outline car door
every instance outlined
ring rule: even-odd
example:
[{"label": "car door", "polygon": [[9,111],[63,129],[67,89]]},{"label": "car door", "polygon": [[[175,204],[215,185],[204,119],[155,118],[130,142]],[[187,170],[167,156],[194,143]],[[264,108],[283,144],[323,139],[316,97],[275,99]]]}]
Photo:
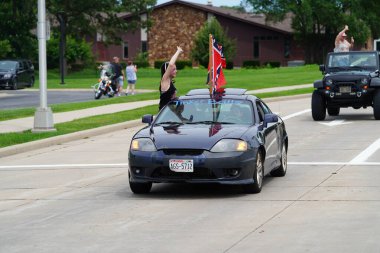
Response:
[{"label": "car door", "polygon": [[257,99],[256,104],[259,116],[260,124],[260,129],[261,129],[260,133],[263,139],[263,144],[266,150],[266,154],[264,163],[265,173],[269,173],[274,167],[276,163],[278,152],[279,147],[278,146],[279,141],[277,131],[277,123],[270,123],[265,128],[264,124],[264,120],[265,114],[271,113],[268,107],[261,101]]},{"label": "car door", "polygon": [[18,64],[18,69],[16,70],[18,85],[20,87],[25,87],[26,83],[27,76],[27,72],[26,67],[23,61],[19,61]]}]

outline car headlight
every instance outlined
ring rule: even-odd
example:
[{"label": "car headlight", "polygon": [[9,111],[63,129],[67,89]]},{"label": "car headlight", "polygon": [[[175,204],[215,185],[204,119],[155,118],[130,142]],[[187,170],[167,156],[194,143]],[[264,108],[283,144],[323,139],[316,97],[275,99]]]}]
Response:
[{"label": "car headlight", "polygon": [[140,138],[132,140],[131,147],[132,150],[139,151],[156,151],[156,148],[152,140],[148,138]]},{"label": "car headlight", "polygon": [[6,73],[6,75],[5,73],[3,77],[7,79],[11,78],[12,76],[12,74],[10,73]]},{"label": "car headlight", "polygon": [[368,80],[369,82],[368,78],[362,78],[361,80],[361,84],[365,84],[364,85],[368,84]]},{"label": "car headlight", "polygon": [[242,140],[232,139],[223,139],[216,143],[211,150],[211,152],[231,152],[238,151],[236,152],[246,151],[248,146],[247,142]]},{"label": "car headlight", "polygon": [[326,79],[326,82],[325,80],[326,85],[332,85],[333,83],[332,79]]}]

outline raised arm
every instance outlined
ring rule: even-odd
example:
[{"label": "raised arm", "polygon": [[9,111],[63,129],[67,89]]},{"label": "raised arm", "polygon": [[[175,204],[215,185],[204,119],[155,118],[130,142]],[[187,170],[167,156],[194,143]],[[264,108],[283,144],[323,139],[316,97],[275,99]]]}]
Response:
[{"label": "raised arm", "polygon": [[344,28],[341,32],[340,31],[336,37],[335,42],[335,44],[336,46],[343,37],[343,34],[347,31],[349,30],[347,25],[346,24]]},{"label": "raised arm", "polygon": [[184,52],[183,51],[181,47],[177,46],[177,50],[170,60],[167,68],[162,78],[161,83],[161,91],[166,91],[169,89],[170,85],[170,80],[171,74],[175,66],[175,63],[180,53]]}]

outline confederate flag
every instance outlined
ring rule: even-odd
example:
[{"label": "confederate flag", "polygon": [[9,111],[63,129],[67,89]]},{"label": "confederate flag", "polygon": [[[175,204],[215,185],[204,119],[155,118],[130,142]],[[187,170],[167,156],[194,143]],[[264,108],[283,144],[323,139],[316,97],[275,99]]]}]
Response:
[{"label": "confederate flag", "polygon": [[[226,67],[226,62],[225,58],[223,54],[223,50],[221,45],[217,43],[216,39],[212,35],[212,54],[211,61],[213,62],[209,62],[208,71],[207,83],[212,85],[212,89],[214,94],[217,90],[220,90],[221,86],[225,85],[226,81],[223,74],[222,69]],[[210,79],[210,70],[211,72],[212,79],[211,83],[210,82],[209,77]]]}]

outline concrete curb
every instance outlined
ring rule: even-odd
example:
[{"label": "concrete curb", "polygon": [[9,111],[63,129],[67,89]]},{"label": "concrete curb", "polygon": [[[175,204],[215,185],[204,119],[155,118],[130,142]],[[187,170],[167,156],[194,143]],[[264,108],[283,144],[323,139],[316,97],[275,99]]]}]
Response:
[{"label": "concrete curb", "polygon": [[135,127],[140,125],[143,126],[143,123],[141,123],[141,119],[137,119],[139,120],[134,120],[116,124],[106,126],[82,131],[73,133],[44,139],[16,145],[11,146],[0,149],[0,158],[34,150],[60,144],[71,141],[92,137],[92,136],[104,134],[124,129]]}]

